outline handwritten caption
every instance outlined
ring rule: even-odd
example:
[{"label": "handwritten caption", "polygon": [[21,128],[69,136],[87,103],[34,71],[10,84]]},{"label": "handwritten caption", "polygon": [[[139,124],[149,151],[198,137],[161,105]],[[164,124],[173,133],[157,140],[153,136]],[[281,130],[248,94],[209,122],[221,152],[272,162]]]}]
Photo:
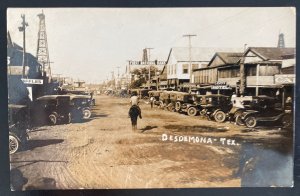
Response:
[{"label": "handwritten caption", "polygon": [[196,143],[211,144],[218,143],[222,145],[234,146],[239,145],[234,139],[225,138],[221,137],[222,138],[216,138],[199,136],[195,136],[179,135],[174,135],[162,134],[161,138],[163,142],[168,141],[176,143],[184,143],[182,142],[191,143]]}]

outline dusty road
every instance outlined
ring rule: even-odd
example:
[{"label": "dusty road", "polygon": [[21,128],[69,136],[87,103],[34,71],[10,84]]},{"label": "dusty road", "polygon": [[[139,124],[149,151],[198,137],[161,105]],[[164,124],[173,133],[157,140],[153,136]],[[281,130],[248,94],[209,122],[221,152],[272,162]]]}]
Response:
[{"label": "dusty road", "polygon": [[[245,162],[254,156],[259,155],[270,161],[261,165],[271,169],[265,178],[274,178],[274,170],[281,176],[280,169],[284,169],[284,174],[289,175],[290,160],[292,153],[292,135],[289,130],[284,130],[279,128],[250,130],[243,127],[239,127],[231,123],[218,123],[197,117],[192,117],[155,108],[151,110],[149,105],[142,103],[143,119],[138,121],[138,130],[133,133],[128,115],[129,104],[127,99],[116,98],[102,95],[96,98],[97,105],[93,108],[93,116],[91,120],[81,123],[74,123],[63,125],[41,127],[30,132],[30,139],[27,150],[18,152],[11,156],[11,167],[21,171],[24,179],[23,189],[57,189],[128,188],[169,188],[192,187],[238,187],[243,185],[242,171],[246,171]],[[281,180],[277,186],[286,185]],[[267,171],[264,167],[258,172]],[[253,176],[250,180],[258,182]],[[269,162],[276,162],[275,166]]]}]

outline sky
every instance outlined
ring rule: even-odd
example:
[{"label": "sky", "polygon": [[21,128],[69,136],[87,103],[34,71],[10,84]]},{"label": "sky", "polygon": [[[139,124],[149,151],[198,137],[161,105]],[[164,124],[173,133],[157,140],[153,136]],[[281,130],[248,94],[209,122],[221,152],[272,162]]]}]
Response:
[{"label": "sky", "polygon": [[43,11],[46,17],[46,26],[49,54],[51,63],[52,73],[84,80],[89,83],[99,83],[111,77],[112,70],[117,74],[117,67],[120,67],[120,74],[124,72],[128,60],[142,60],[143,48],[151,47],[151,60],[159,60],[166,61],[171,47],[188,47],[188,40],[183,34],[196,34],[197,36],[192,38],[192,47],[244,48],[244,44],[255,47],[276,47],[279,33],[284,33],[286,47],[296,47],[296,13],[295,8],[288,7],[276,8],[252,8],[244,7],[242,8],[8,8],[7,13],[7,29],[10,33],[13,41],[22,46],[22,33],[17,30],[22,21],[21,14],[25,14],[29,26],[26,30],[26,50],[35,56],[37,49],[37,40],[39,19],[37,15]]}]

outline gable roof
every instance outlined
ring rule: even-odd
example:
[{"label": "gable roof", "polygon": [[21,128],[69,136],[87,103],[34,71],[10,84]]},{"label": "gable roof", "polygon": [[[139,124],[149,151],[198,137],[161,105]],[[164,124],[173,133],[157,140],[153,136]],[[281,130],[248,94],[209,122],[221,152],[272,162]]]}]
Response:
[{"label": "gable roof", "polygon": [[[214,54],[217,52],[238,52],[242,51],[240,49],[230,48],[217,48],[199,47],[192,47],[191,50],[191,61],[205,62],[209,62]],[[173,47],[175,48],[171,48],[166,64],[167,64],[172,53],[174,57],[178,62],[185,62],[189,61],[189,48],[187,47]]]},{"label": "gable roof", "polygon": [[211,65],[216,58],[217,56],[222,60],[223,64],[216,65],[218,66],[232,64],[236,64],[243,54],[244,53],[238,52],[216,52],[214,56],[212,58],[208,65],[208,67],[211,66]]},{"label": "gable roof", "polygon": [[291,55],[295,54],[295,48],[286,48],[268,47],[249,47],[245,53],[246,54],[250,51],[251,51],[262,58],[262,59],[267,60],[280,60],[284,59],[284,56]]}]

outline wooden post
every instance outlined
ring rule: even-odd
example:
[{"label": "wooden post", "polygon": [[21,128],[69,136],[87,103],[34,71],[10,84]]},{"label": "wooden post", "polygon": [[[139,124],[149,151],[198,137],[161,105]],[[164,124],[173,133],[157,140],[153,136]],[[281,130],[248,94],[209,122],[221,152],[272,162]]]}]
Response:
[{"label": "wooden post", "polygon": [[259,94],[259,86],[258,88],[259,80],[259,74],[260,64],[257,64],[256,69],[256,96],[260,95]]}]

